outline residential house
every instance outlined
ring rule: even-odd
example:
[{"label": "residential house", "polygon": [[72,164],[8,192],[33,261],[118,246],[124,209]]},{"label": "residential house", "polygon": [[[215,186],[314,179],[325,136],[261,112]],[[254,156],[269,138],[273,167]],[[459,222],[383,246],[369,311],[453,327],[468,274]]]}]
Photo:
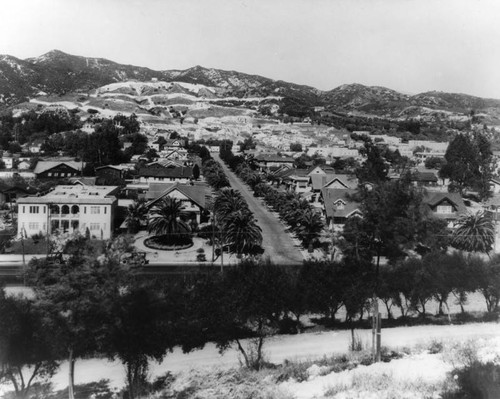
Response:
[{"label": "residential house", "polygon": [[420,171],[418,170],[411,174],[411,180],[414,185],[420,187],[434,187],[438,186],[439,180],[435,172],[429,171]]},{"label": "residential house", "polygon": [[328,188],[324,187],[321,192],[322,200],[324,204],[324,215],[328,228],[332,230],[335,229],[342,229],[347,219],[353,217],[361,217],[361,211],[360,204],[351,197],[356,193],[357,189],[345,188]]},{"label": "residential house", "polygon": [[120,184],[124,182],[126,172],[130,169],[126,166],[120,165],[106,165],[99,167],[95,168],[96,176],[97,178],[96,182],[98,185],[115,184]]},{"label": "residential house", "polygon": [[85,165],[85,162],[67,161],[38,161],[34,171],[36,178],[42,178],[55,179],[71,177],[80,176]]},{"label": "residential house", "polygon": [[188,183],[193,177],[193,169],[190,167],[181,166],[183,167],[163,167],[157,165],[149,167],[149,166],[140,168],[137,174],[137,178],[138,182],[144,183],[157,182],[171,182]]},{"label": "residential house", "polygon": [[115,209],[117,204],[116,194],[119,188],[115,186],[85,186],[77,185],[58,185],[50,192],[42,196],[32,196],[18,199],[18,237],[24,234],[29,237],[38,234],[53,234],[57,232],[66,233],[78,232],[84,234],[89,231],[92,236],[102,239],[109,239],[112,235],[114,224]]},{"label": "residential house", "polygon": [[8,184],[0,180],[0,204],[5,204],[3,203],[11,204],[16,202],[18,198],[22,198],[27,196],[36,194],[37,190],[29,186],[20,183]]},{"label": "residential house", "polygon": [[148,200],[147,205],[150,209],[160,200],[165,197],[174,198],[182,203],[182,213],[186,215],[187,219],[195,221],[198,224],[206,222],[208,219],[208,213],[206,212],[207,204],[207,200],[211,195],[211,189],[205,184],[199,184],[196,185],[176,183],[150,183],[148,190],[145,195],[145,199]]},{"label": "residential house", "polygon": [[467,213],[467,209],[463,200],[460,194],[441,191],[427,191],[424,196],[423,201],[424,206],[430,213],[434,217],[447,221],[449,227],[453,227],[458,218]]},{"label": "residential house", "polygon": [[260,170],[265,170],[269,171],[271,168],[276,167],[276,168],[284,165],[288,166],[293,167],[294,163],[294,159],[289,157],[282,157],[276,154],[265,154],[261,153],[255,155],[255,160]]}]

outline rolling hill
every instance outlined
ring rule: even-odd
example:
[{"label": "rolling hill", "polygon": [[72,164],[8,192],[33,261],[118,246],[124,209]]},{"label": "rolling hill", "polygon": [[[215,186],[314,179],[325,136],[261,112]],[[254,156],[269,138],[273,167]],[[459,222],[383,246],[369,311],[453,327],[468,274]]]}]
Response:
[{"label": "rolling hill", "polygon": [[[301,85],[233,71],[228,71],[198,66],[184,70],[172,70],[156,71],[148,68],[121,64],[102,58],[92,58],[70,55],[56,49],[39,57],[22,60],[8,55],[0,55],[0,108],[5,108],[41,95],[62,95],[73,92],[86,93],[100,87],[118,82],[134,80],[145,82],[152,81],[177,82],[203,86],[193,95],[197,97],[225,99],[232,96],[240,99],[269,97],[290,98],[307,107],[320,106],[338,112],[380,116],[392,118],[403,117],[436,110],[469,114],[471,110],[495,118],[500,117],[500,100],[479,98],[470,95],[438,92],[429,92],[410,96],[387,88],[375,86],[370,87],[359,84],[346,84],[329,91],[322,91],[309,86]],[[193,91],[174,83],[169,89],[169,93],[193,94]]]}]

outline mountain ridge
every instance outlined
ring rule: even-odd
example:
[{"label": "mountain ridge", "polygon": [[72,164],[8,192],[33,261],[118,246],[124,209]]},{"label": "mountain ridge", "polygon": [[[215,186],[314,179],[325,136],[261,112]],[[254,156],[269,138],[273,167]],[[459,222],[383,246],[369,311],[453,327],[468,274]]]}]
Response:
[{"label": "mountain ridge", "polygon": [[320,90],[308,85],[302,85],[237,71],[208,68],[199,65],[183,70],[156,70],[139,66],[120,64],[105,58],[87,57],[72,55],[59,50],[52,50],[40,56],[21,59],[8,55],[0,55],[0,108],[4,108],[24,101],[41,93],[52,94],[64,94],[70,92],[86,92],[108,84],[130,80],[149,81],[155,79],[170,82],[180,82],[203,85],[217,88],[219,95],[241,97],[261,97],[274,96],[290,98],[306,106],[323,106],[328,110],[347,112],[359,112],[368,114],[397,116],[410,107],[419,107],[467,113],[477,111],[490,112],[493,108],[495,115],[500,115],[500,100],[473,96],[467,94],[430,91],[413,95],[404,94],[392,89],[380,86],[366,86],[358,83],[344,84],[330,90]]}]

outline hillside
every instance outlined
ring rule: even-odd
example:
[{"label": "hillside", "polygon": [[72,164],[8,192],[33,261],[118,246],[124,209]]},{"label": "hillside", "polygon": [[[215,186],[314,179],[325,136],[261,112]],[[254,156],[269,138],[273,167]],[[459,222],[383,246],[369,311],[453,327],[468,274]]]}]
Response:
[{"label": "hillside", "polygon": [[[359,84],[346,84],[329,91],[322,91],[309,86],[301,85],[235,71],[228,71],[197,66],[184,70],[173,70],[155,71],[148,68],[121,64],[102,58],[91,58],[71,55],[57,50],[53,50],[39,57],[23,60],[7,55],[0,55],[0,109],[14,105],[40,95],[62,95],[73,92],[87,93],[97,88],[119,82],[134,80],[145,82],[156,81],[177,82],[201,86],[195,93],[195,97],[226,99],[230,97],[241,99],[274,97],[292,99],[294,103],[305,109],[315,106],[324,106],[328,110],[343,113],[351,113],[368,116],[372,115],[390,118],[406,118],[435,111],[470,114],[472,110],[477,114],[482,114],[485,121],[496,124],[500,119],[500,100],[481,98],[463,94],[436,92],[428,92],[410,96],[387,88],[375,86],[370,87]],[[169,88],[169,94],[176,92],[181,95],[193,95],[192,91],[178,85]]]}]

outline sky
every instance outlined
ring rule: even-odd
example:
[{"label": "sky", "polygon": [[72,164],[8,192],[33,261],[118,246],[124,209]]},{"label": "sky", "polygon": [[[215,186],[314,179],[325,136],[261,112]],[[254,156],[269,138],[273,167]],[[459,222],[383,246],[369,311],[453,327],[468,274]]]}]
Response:
[{"label": "sky", "polygon": [[198,65],[206,67],[243,72],[315,87],[322,90],[330,90],[343,84],[357,83],[374,86],[382,86],[410,94],[434,90],[461,93],[500,99],[500,1],[496,0],[0,0],[0,54],[8,54],[22,59],[39,56],[53,49],[76,55],[106,58],[116,62],[148,67],[155,70],[185,69]]}]

